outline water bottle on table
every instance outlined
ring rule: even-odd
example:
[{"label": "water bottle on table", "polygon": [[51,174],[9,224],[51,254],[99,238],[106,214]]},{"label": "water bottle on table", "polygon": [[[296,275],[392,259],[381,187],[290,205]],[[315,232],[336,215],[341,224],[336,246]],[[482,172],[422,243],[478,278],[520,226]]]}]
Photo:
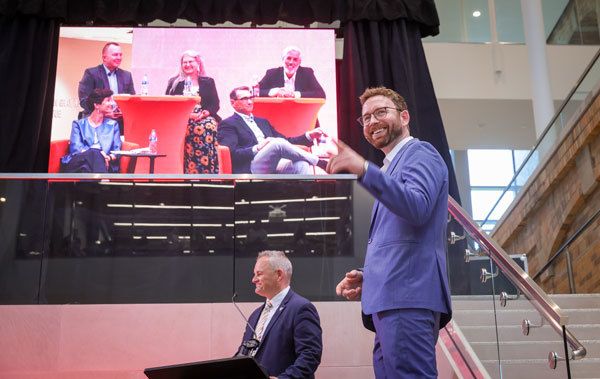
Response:
[{"label": "water bottle on table", "polygon": [[147,75],[145,74],[142,79],[141,86],[141,95],[145,95],[144,96],[148,95],[149,85],[149,83]]},{"label": "water bottle on table", "polygon": [[152,130],[149,136],[149,150],[151,154],[157,154],[158,150],[158,138],[155,129],[152,129]]},{"label": "water bottle on table", "polygon": [[255,75],[253,76],[252,85],[252,96],[255,97],[259,97],[260,95],[260,91],[259,80],[257,75]]},{"label": "water bottle on table", "polygon": [[184,96],[191,96],[192,94],[192,81],[190,76],[187,76],[184,82],[184,86],[183,93]]}]

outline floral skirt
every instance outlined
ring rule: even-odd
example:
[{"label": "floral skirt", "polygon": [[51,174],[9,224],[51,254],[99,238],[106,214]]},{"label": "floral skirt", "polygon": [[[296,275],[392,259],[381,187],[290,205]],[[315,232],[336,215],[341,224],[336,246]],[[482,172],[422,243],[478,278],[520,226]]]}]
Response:
[{"label": "floral skirt", "polygon": [[217,122],[211,115],[201,120],[196,121],[189,119],[185,137],[183,171],[187,174],[216,174],[219,172],[216,142],[217,128]]}]

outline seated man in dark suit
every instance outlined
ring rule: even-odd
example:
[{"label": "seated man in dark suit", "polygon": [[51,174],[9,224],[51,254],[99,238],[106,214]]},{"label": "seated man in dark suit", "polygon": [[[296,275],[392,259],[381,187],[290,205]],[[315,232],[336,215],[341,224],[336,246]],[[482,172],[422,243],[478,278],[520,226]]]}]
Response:
[{"label": "seated man in dark suit", "polygon": [[[132,76],[130,72],[119,68],[122,60],[122,50],[120,45],[115,42],[107,42],[102,49],[102,64],[94,67],[87,68],[84,72],[83,76],[79,83],[78,89],[78,93],[80,104],[83,109],[79,118],[89,116],[94,109],[88,106],[88,98],[95,89],[110,89],[115,94],[135,94],[134,86]],[[116,110],[109,117],[116,120],[119,124],[120,132],[123,136],[123,119],[120,111]]]},{"label": "seated man in dark suit", "polygon": [[302,145],[309,146],[313,139],[318,139],[325,134],[319,127],[299,136],[288,138],[277,132],[267,120],[252,115],[254,105],[252,95],[249,87],[237,87],[230,94],[230,100],[235,112],[232,116],[223,120],[218,128],[217,140],[219,144],[229,147],[231,156],[233,173],[271,174],[276,173],[299,174],[312,174],[311,165],[316,165],[322,168],[327,166],[327,162],[295,145]]},{"label": "seated man in dark suit", "polygon": [[259,364],[265,368],[271,378],[305,378],[314,378],[314,374],[320,363],[322,352],[322,333],[318,312],[311,302],[290,289],[290,285],[292,273],[292,264],[282,251],[262,251],[258,256],[254,269],[254,275],[252,281],[255,286],[255,292],[266,299],[265,303],[255,310],[250,317],[242,340],[246,341],[256,338],[259,342],[258,347],[251,352]]},{"label": "seated man in dark suit", "polygon": [[325,92],[315,77],[313,69],[308,67],[301,67],[301,52],[299,48],[294,46],[288,46],[283,50],[282,55],[283,62],[282,67],[269,69],[259,83],[261,97],[267,97],[320,98],[325,98]]}]

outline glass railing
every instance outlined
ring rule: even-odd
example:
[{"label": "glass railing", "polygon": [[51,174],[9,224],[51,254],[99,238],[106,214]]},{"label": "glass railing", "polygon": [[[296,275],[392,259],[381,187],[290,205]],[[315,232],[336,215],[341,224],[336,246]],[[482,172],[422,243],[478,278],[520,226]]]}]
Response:
[{"label": "glass railing", "polygon": [[523,372],[547,373],[548,378],[567,378],[578,371],[577,361],[586,355],[586,349],[568,329],[569,317],[527,274],[527,261],[524,255],[510,256],[478,226],[453,199],[449,199],[449,246],[459,246],[463,251],[471,285],[472,296],[454,298],[455,322],[460,325],[461,332],[469,342],[469,346],[479,359],[481,364],[492,378],[522,377]]},{"label": "glass railing", "polygon": [[575,122],[585,109],[585,105],[589,105],[598,92],[597,86],[600,81],[600,49],[594,57],[551,121],[538,140],[534,147],[527,156],[486,216],[481,225],[486,231],[496,224],[496,220],[490,221],[492,215],[497,215],[500,208],[504,210],[510,209],[510,205],[520,191],[534,173],[539,173],[541,167],[556,150],[560,143],[574,125]]},{"label": "glass railing", "polygon": [[192,180],[189,176],[65,175],[10,175],[0,179],[0,218],[2,241],[0,248],[0,303],[11,304],[226,302],[237,292],[239,301],[256,301],[250,281],[257,252],[265,249],[282,250],[294,259],[294,288],[313,300],[334,300],[336,284],[349,267],[360,267],[365,249],[354,248],[367,242],[361,233],[354,234],[356,220],[354,214],[364,205],[352,175],[330,176],[325,179],[312,177],[287,179],[281,176],[246,179],[209,176]]},{"label": "glass railing", "polygon": [[575,45],[596,45],[600,44],[600,30],[599,23],[600,9],[596,0],[570,0],[567,4],[559,18],[555,24],[548,38],[548,43],[552,44]]}]

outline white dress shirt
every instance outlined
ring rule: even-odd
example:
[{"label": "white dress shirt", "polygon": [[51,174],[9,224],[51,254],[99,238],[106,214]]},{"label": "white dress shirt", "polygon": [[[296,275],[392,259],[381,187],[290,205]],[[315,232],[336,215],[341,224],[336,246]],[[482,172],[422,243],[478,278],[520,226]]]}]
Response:
[{"label": "white dress shirt", "polygon": [[[269,316],[268,316],[263,330],[264,330],[266,330],[272,318],[279,309],[281,304],[288,293],[290,289],[290,286],[288,286],[285,288],[271,299],[272,307]],[[264,335],[264,331],[263,331],[263,335]]]},{"label": "white dress shirt", "polygon": [[383,172],[387,172],[386,171],[389,165],[404,145],[414,138],[415,137],[413,137],[409,135],[400,141],[385,157],[383,161],[383,165],[381,168],[382,173]]},{"label": "white dress shirt", "polygon": [[[265,138],[265,136],[261,129],[258,126],[255,121],[253,116],[252,115],[248,115],[234,111],[235,113],[239,115],[250,129],[255,136],[257,140],[258,144],[260,144]],[[256,155],[256,151],[254,151],[254,147],[253,146],[253,150]]]},{"label": "white dress shirt", "polygon": [[103,66],[108,77],[108,80],[109,86],[113,94],[118,94],[118,84],[116,72],[116,69],[111,72],[107,67],[103,65]]}]

